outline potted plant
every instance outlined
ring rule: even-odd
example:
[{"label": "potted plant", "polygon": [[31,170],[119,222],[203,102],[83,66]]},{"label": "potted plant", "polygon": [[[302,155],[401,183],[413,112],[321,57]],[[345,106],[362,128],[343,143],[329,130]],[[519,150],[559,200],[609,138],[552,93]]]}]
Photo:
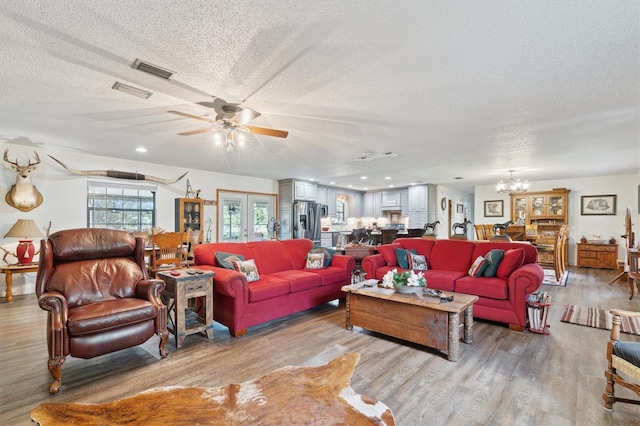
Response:
[{"label": "potted plant", "polygon": [[399,293],[413,293],[418,287],[426,287],[426,280],[422,272],[415,273],[413,270],[403,272],[399,272],[394,268],[393,270],[389,271],[384,275],[381,286],[385,288],[391,288],[395,290]]}]

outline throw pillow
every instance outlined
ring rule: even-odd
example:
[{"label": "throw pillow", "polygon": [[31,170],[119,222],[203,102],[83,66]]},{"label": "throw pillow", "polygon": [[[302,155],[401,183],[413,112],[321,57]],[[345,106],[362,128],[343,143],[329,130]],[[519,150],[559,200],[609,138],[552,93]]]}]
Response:
[{"label": "throw pillow", "polygon": [[504,255],[504,250],[498,249],[491,249],[485,256],[486,265],[483,271],[483,277],[495,277],[497,270],[502,259]]},{"label": "throw pillow", "polygon": [[224,268],[228,269],[235,270],[233,263],[233,261],[243,261],[246,259],[241,255],[231,253],[221,252],[216,252],[215,255],[216,262],[218,266]]},{"label": "throw pillow", "polygon": [[499,266],[496,274],[499,278],[508,279],[511,274],[522,265],[525,257],[524,250],[521,248],[517,248],[515,249],[507,250]]},{"label": "throw pillow", "polygon": [[323,253],[324,255],[324,267],[326,267],[330,266],[334,255],[335,255],[335,250],[333,249],[317,246],[313,246],[309,253]]},{"label": "throw pillow", "polygon": [[424,271],[428,270],[428,267],[426,259],[424,255],[420,255],[409,252],[408,255],[408,259],[409,269],[416,271]]},{"label": "throw pillow", "polygon": [[409,265],[408,254],[409,253],[417,254],[417,251],[414,249],[408,250],[400,248],[396,248],[394,249],[396,256],[396,260],[399,267],[403,269],[409,269]]},{"label": "throw pillow", "polygon": [[482,276],[482,274],[486,266],[486,262],[484,257],[482,256],[478,256],[473,263],[470,268],[468,272],[469,275],[473,277],[478,277]]},{"label": "throw pillow", "polygon": [[248,282],[258,281],[260,278],[257,268],[253,259],[250,259],[245,261],[233,261],[234,267],[235,265],[235,270],[244,274]]},{"label": "throw pillow", "polygon": [[306,269],[321,269],[325,267],[324,260],[325,257],[324,253],[309,253],[307,256]]}]

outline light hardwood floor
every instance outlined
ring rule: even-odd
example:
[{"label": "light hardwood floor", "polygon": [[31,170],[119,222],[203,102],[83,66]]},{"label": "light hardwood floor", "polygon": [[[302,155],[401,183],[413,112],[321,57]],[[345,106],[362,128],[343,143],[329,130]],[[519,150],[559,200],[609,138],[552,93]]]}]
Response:
[{"label": "light hardwood floor", "polygon": [[[156,337],[141,346],[89,360],[68,357],[63,367],[63,387],[58,395],[50,396],[48,390],[51,378],[46,366],[47,356],[45,330],[47,313],[38,307],[35,295],[16,296],[13,303],[0,302],[0,423],[7,425],[30,424],[29,412],[41,402],[105,402],[129,396],[154,387],[177,385],[210,387],[245,381],[287,365],[302,365],[329,359],[342,352],[357,351],[362,355],[352,380],[354,391],[382,400],[393,410],[398,425],[640,425],[640,407],[617,403],[611,413],[604,410],[601,395],[604,389],[605,352],[609,331],[561,323],[560,318],[565,305],[569,303],[592,307],[640,310],[640,295],[629,301],[627,283],[619,281],[610,286],[606,284],[615,274],[610,271],[571,268],[568,288],[543,286],[553,297],[549,316],[551,334],[547,336],[526,332],[512,332],[505,326],[477,320],[474,324],[474,342],[469,345],[461,343],[459,362],[449,362],[441,353],[356,328],[352,332],[345,330],[345,308],[333,303],[251,329],[244,338],[231,338],[225,328],[216,323],[214,338],[209,340],[200,335],[187,336],[184,347],[176,351],[173,337],[169,337],[170,356],[159,361]],[[640,336],[622,335],[631,340],[640,341]]]}]

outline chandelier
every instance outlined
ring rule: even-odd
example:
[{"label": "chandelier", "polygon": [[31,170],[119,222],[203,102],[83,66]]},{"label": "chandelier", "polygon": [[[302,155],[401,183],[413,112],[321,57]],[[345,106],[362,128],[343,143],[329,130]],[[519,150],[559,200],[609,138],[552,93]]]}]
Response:
[{"label": "chandelier", "polygon": [[506,183],[502,180],[499,181],[496,186],[497,193],[506,193],[525,192],[529,189],[530,185],[527,180],[521,181],[520,179],[514,180],[513,177],[513,172],[516,170],[509,170],[510,176],[509,180]]},{"label": "chandelier", "polygon": [[225,152],[233,152],[239,147],[243,147],[245,143],[245,137],[244,133],[250,133],[250,129],[247,127],[238,123],[222,119],[223,120],[218,120],[216,124],[221,128],[214,132],[214,142],[216,146],[224,145]]}]

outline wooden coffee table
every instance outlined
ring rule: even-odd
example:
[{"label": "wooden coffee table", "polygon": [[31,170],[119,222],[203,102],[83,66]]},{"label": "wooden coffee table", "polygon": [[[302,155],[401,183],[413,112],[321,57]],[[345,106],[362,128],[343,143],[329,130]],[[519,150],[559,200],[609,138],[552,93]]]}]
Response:
[{"label": "wooden coffee table", "polygon": [[423,296],[420,288],[417,294],[400,294],[388,289],[373,287],[369,288],[365,287],[357,288],[357,284],[342,287],[347,294],[346,301],[346,328],[350,331],[355,326],[441,350],[447,354],[448,360],[457,362],[459,354],[459,342],[462,328],[463,343],[472,343],[473,304],[478,300],[478,296],[449,292],[445,292],[449,296],[454,296],[454,300],[450,302],[440,303],[440,298]]}]

